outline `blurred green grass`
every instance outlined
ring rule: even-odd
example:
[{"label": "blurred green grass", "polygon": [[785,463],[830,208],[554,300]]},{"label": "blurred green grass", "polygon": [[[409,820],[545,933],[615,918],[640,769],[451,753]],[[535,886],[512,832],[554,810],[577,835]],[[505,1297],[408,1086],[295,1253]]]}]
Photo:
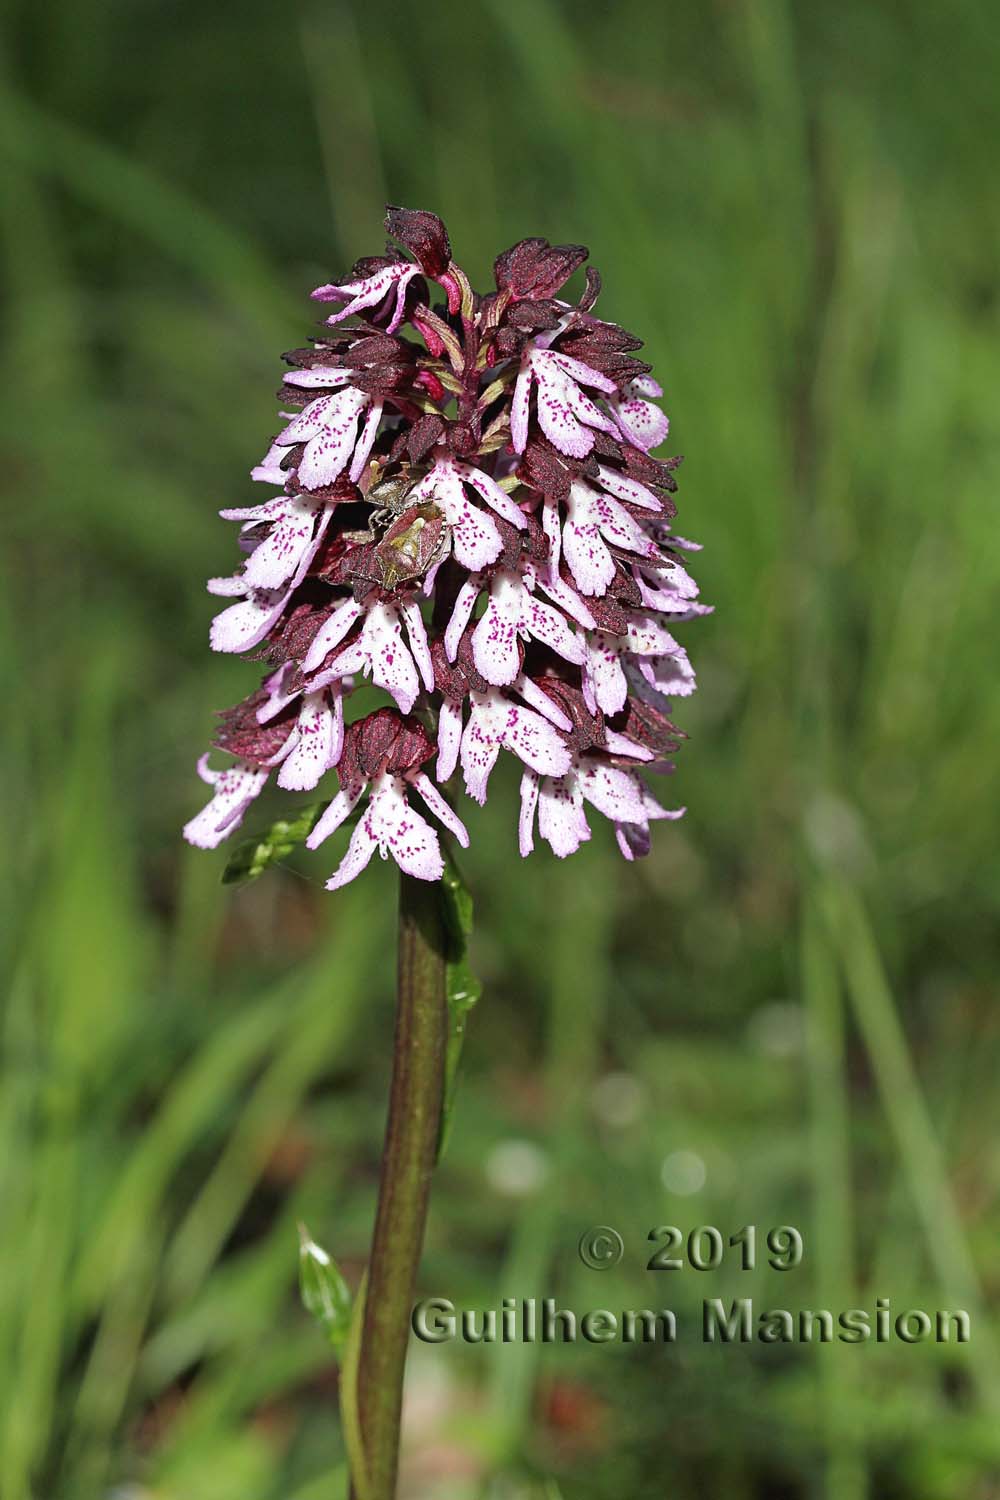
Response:
[{"label": "blurred green grass", "polygon": [[[651,1286],[645,1231],[657,1223],[799,1224],[809,1253],[793,1280],[758,1272],[750,1289],[761,1304],[983,1305],[971,1348],[788,1351],[487,1348],[415,1350],[406,1493],[447,1497],[575,1495],[979,1499],[1000,1494],[995,1352],[1000,1027],[995,1001],[1000,698],[989,645],[1000,574],[996,139],[1000,32],[989,4],[688,3],[440,0],[432,12],[342,3],[224,13],[191,4],[105,5],[8,6],[0,191],[6,290],[4,446],[7,905],[0,1140],[0,1492],[5,1500],[315,1500],[342,1459],[326,1352],[295,1303],[295,1221],[303,1218],[355,1276],[367,1249],[391,1029],[391,872],[327,899],[320,855],[234,895],[217,885],[223,859],[182,849],[177,830],[200,795],[190,770],[216,708],[243,696],[249,668],[208,654],[203,577],[229,568],[231,539],[214,512],[239,495],[273,425],[277,356],[308,328],[307,289],[378,246],[384,198],[440,211],[463,263],[482,282],[497,249],[530,232],[588,243],[606,281],[601,312],[645,334],[685,462],[680,501],[714,617],[686,629],[701,675],[675,785],[690,813],[641,866],[622,870],[603,835],[568,865],[516,861],[511,777],[475,822],[467,872],[477,896],[476,957],[487,991],[472,1021],[455,1135],[435,1191],[423,1285],[466,1306],[552,1293],[573,1307],[674,1305],[682,1319],[704,1295],[747,1295],[741,1272]],[[574,1259],[587,1223],[616,1224],[628,1245],[622,1268],[600,1279]],[[702,1160],[705,1186],[687,1197],[664,1185],[662,1163],[680,1150]]]}]

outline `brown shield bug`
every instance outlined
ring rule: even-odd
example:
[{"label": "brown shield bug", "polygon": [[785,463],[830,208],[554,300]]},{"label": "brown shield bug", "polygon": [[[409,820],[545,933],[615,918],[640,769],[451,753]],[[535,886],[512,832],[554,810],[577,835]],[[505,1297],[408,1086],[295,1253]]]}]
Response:
[{"label": "brown shield bug", "polygon": [[420,578],[441,558],[450,541],[450,529],[442,512],[433,504],[423,503],[406,508],[397,515],[381,539],[371,551],[369,576],[384,589],[392,590],[402,583]]}]

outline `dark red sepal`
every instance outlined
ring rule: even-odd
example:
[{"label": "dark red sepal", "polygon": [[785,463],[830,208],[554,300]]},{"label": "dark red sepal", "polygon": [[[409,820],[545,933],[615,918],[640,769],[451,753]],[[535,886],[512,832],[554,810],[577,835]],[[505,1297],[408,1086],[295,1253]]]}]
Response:
[{"label": "dark red sepal", "polygon": [[650,371],[651,367],[647,362],[637,359],[631,351],[641,347],[643,341],[620,326],[581,314],[559,342],[560,350],[614,380],[621,390],[630,380]]},{"label": "dark red sepal", "polygon": [[454,703],[463,701],[471,691],[488,692],[490,685],[481,675],[476,667],[471,646],[471,628],[463,634],[455,663],[450,663],[447,658],[443,639],[439,636],[431,641],[431,651],[436,687],[446,699]]},{"label": "dark red sepal", "polygon": [[538,687],[566,714],[573,724],[573,729],[566,737],[566,743],[577,754],[581,754],[593,748],[602,748],[605,744],[604,722],[601,713],[591,713],[579,688],[556,676],[547,674],[533,679]]},{"label": "dark red sepal", "polygon": [[446,271],[451,261],[451,246],[445,225],[438,216],[429,211],[415,210],[389,205],[386,213],[385,226],[388,233],[403,244],[428,276],[436,278]]},{"label": "dark red sepal", "polygon": [[597,461],[592,457],[580,460],[562,454],[544,437],[536,435],[531,437],[521,458],[517,473],[520,481],[550,498],[559,501],[565,501],[573,482],[584,477],[597,479]]},{"label": "dark red sepal", "polygon": [[558,328],[563,310],[554,299],[525,299],[510,305],[505,315],[505,322],[519,330],[533,332]]},{"label": "dark red sepal", "polygon": [[256,650],[250,654],[249,659],[266,661],[276,666],[291,662],[299,662],[305,657],[314,637],[331,612],[329,606],[312,601],[306,601],[298,604],[282,616],[277,624]]},{"label": "dark red sepal", "polygon": [[263,724],[257,722],[256,711],[270,700],[266,691],[260,689],[239,704],[219,714],[221,722],[212,743],[220,749],[258,767],[267,764],[284,746],[298,715],[299,707],[297,702],[287,705],[274,718]]},{"label": "dark red sepal", "polygon": [[[679,749],[681,741],[686,737],[659,709],[630,692],[626,705],[619,714],[609,721],[613,729],[638,745],[653,752],[658,762],[662,761]],[[626,757],[618,758],[621,764],[629,764]]]},{"label": "dark red sepal", "polygon": [[519,242],[497,257],[493,267],[498,290],[510,292],[512,299],[553,297],[589,254],[585,246],[573,245],[552,246],[545,238],[531,237]]},{"label": "dark red sepal", "polygon": [[349,786],[372,780],[384,772],[396,775],[405,775],[416,770],[436,753],[436,748],[423,724],[413,716],[403,716],[394,708],[382,707],[347,727],[338,772],[342,785]]}]

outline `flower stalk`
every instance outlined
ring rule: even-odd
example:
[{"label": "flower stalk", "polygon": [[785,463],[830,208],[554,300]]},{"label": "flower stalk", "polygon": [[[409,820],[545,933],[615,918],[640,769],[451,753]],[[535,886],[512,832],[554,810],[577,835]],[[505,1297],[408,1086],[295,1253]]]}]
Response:
[{"label": "flower stalk", "polygon": [[441,1120],[447,1035],[446,974],[447,940],[441,886],[400,873],[397,1003],[391,1084],[375,1225],[369,1265],[358,1374],[358,1405],[366,1467],[365,1493],[353,1489],[357,1500],[391,1500],[396,1488],[403,1382],[413,1294],[425,1229],[431,1175],[435,1162]]},{"label": "flower stalk", "polygon": [[[221,769],[198,763],[212,796],[183,830],[192,845],[213,849],[234,831],[272,778],[286,792],[312,791],[335,772],[336,795],[275,825],[233,868],[250,878],[298,839],[314,850],[352,822],[349,843],[325,886],[334,891],[362,874],[376,852],[401,868],[398,1006],[391,1094],[369,1276],[345,1354],[346,1430],[358,1500],[388,1500],[394,1494],[409,1317],[427,1210],[428,1190],[466,1010],[476,997],[463,966],[469,902],[456,898],[439,828],[467,848],[471,836],[446,790],[460,769],[470,803],[483,805],[501,751],[521,762],[518,853],[527,858],[539,836],[561,860],[591,839],[588,808],[608,819],[626,861],[649,853],[652,824],[682,816],[656,799],[644,778],[669,774],[683,734],[671,722],[672,703],[695,690],[694,672],[673,628],[710,612],[685,564],[697,545],[674,532],[677,457],[654,457],[670,428],[650,365],[636,356],[643,340],[595,313],[602,280],[590,267],[574,301],[565,285],[588,257],[585,247],[526,237],[495,258],[492,289],[478,292],[454,259],[446,226],[431,212],[389,206],[384,226],[396,244],[312,293],[329,311],[309,345],[287,352],[280,396],[282,426],[250,477],[273,491],[261,504],[228,507],[221,515],[240,524],[238,571],[209,580],[209,592],[227,602],[210,627],[211,646],[265,663],[259,687],[220,717],[212,745],[230,759]],[[354,696],[367,679],[391,701],[362,714]]]}]

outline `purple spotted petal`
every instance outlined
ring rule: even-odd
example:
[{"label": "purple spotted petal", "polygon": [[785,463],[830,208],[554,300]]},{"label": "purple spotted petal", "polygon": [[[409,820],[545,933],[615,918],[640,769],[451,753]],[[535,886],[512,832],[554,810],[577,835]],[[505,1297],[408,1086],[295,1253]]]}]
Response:
[{"label": "purple spotted petal", "polygon": [[519,576],[504,569],[494,577],[486,609],[472,635],[473,655],[477,669],[488,682],[500,686],[512,683],[519,671],[518,629],[522,618],[524,589]]},{"label": "purple spotted petal", "polygon": [[250,587],[262,589],[276,589],[284,585],[295,572],[314,534],[318,503],[306,496],[290,496],[284,501],[281,512],[275,519],[269,534],[254,550],[244,567],[244,575]]},{"label": "purple spotted petal", "polygon": [[662,396],[662,387],[648,377],[641,377],[629,383],[623,399],[612,403],[620,430],[625,439],[644,451],[648,451],[665,441],[669,431],[669,420],[662,410],[646,397],[650,395]]},{"label": "purple spotted petal", "polygon": [[617,470],[601,465],[598,470],[601,483],[606,491],[619,499],[633,504],[638,507],[660,513],[663,508],[662,503],[652,491],[635,480]]},{"label": "purple spotted petal", "polygon": [[511,427],[511,438],[514,449],[519,454],[524,452],[527,444],[529,421],[530,395],[533,376],[530,360],[526,360],[520,369],[513,392],[510,423]]},{"label": "purple spotted petal", "polygon": [[441,879],[444,867],[438,836],[424,818],[408,804],[403,783],[399,778],[386,775],[373,785],[368,809],[363,820],[377,840],[382,857],[391,856],[405,873],[427,880]]},{"label": "purple spotted petal", "polygon": [[348,787],[342,787],[315,825],[306,840],[307,849],[314,850],[336,831],[351,813],[365,791],[364,782]]},{"label": "purple spotted petal", "polygon": [[450,779],[457,765],[463,726],[463,718],[461,704],[445,700],[440,704],[437,742],[438,753],[435,771],[438,782],[445,782]]},{"label": "purple spotted petal", "polygon": [[206,757],[199,763],[199,775],[214,786],[212,800],[184,826],[183,835],[189,843],[203,849],[214,849],[242,820],[246,810],[263,789],[270,773],[266,770],[253,767],[240,761],[220,772],[209,771]]},{"label": "purple spotted petal", "polygon": [[303,671],[307,673],[315,671],[322,663],[330,652],[346,635],[352,626],[361,616],[363,612],[361,605],[352,599],[345,601],[335,610],[316,634],[302,662]]},{"label": "purple spotted petal", "polygon": [[347,305],[327,318],[328,324],[336,324],[354,314],[381,303],[394,286],[396,290],[394,311],[386,332],[393,333],[402,320],[405,290],[410,280],[419,273],[419,266],[409,262],[400,262],[388,266],[369,277],[340,285],[328,284],[314,290],[311,297],[320,301],[345,301]]},{"label": "purple spotted petal", "polygon": [[431,693],[435,685],[434,670],[427,633],[419,605],[414,599],[400,604],[400,614],[406,625],[410,648],[424,686]]},{"label": "purple spotted petal", "polygon": [[472,694],[472,708],[461,741],[461,761],[466,789],[470,797],[482,805],[486,799],[489,776],[499,756],[500,740],[493,734],[485,695]]},{"label": "purple spotted petal", "polygon": [[281,615],[287,601],[287,590],[257,592],[236,604],[232,605],[214,618],[210,631],[210,642],[212,649],[222,653],[239,653],[247,650],[261,641]]},{"label": "purple spotted petal", "polygon": [[465,482],[473,488],[490,507],[505,519],[519,529],[523,529],[528,525],[524,514],[511,498],[488,474],[471,465],[460,464],[456,466],[458,472]]},{"label": "purple spotted petal", "polygon": [[559,858],[564,858],[577,851],[581,844],[591,838],[591,832],[583,809],[583,797],[576,776],[570,775],[557,779],[547,778],[541,783],[538,807],[538,831]]},{"label": "purple spotted petal", "polygon": [[362,631],[361,643],[374,684],[388,691],[404,714],[412,709],[420,688],[418,672],[412,655],[403,640],[401,619],[397,609],[385,604],[378,604],[368,612]]},{"label": "purple spotted petal", "polygon": [[598,709],[612,717],[624,707],[628,691],[628,684],[621,660],[621,639],[596,630],[591,636],[587,644],[587,657],[583,687],[591,713]]},{"label": "purple spotted petal", "polygon": [[420,773],[414,779],[414,785],[427,805],[439,820],[455,837],[461,846],[465,848],[469,847],[469,835],[465,826],[430,779],[425,773]]},{"label": "purple spotted petal", "polygon": [[473,575],[463,583],[455,602],[444,637],[447,660],[453,664],[456,659],[461,638],[471,617],[476,601],[482,589],[482,579],[477,575]]},{"label": "purple spotted petal", "polygon": [[464,471],[450,460],[441,460],[411,492],[411,501],[431,500],[444,514],[452,531],[452,542],[455,559],[469,571],[478,570],[496,561],[503,549],[501,536],[492,518],[470,500],[463,483]]},{"label": "purple spotted petal", "polygon": [[365,393],[352,387],[345,388],[311,402],[277,439],[283,446],[303,442],[305,446],[298,467],[298,479],[308,490],[332,485],[347,467],[353,455],[358,438],[358,420],[369,400]]},{"label": "purple spotted petal", "polygon": [[[296,737],[294,746],[281,765],[277,779],[278,785],[287,790],[312,790],[336,759],[337,743],[337,718],[324,692],[305,694],[296,727]],[[342,717],[340,735],[342,741]]]},{"label": "purple spotted petal", "polygon": [[378,846],[378,841],[371,827],[369,809],[355,828],[349,844],[348,850],[334,874],[326,883],[326,890],[336,890],[347,884],[365,870]]},{"label": "purple spotted petal", "polygon": [[520,810],[518,830],[519,851],[522,857],[526,857],[533,851],[534,845],[533,832],[535,815],[539,794],[539,779],[536,773],[529,769],[524,772],[520,785]]},{"label": "purple spotted petal", "polygon": [[645,789],[634,775],[620,768],[600,764],[596,762],[587,763],[585,757],[577,773],[583,794],[605,817],[617,822],[641,822],[646,815],[644,803]]},{"label": "purple spotted petal", "polygon": [[525,593],[523,601],[522,629],[554,651],[564,659],[580,666],[585,661],[585,651],[565,616],[550,605]]}]

